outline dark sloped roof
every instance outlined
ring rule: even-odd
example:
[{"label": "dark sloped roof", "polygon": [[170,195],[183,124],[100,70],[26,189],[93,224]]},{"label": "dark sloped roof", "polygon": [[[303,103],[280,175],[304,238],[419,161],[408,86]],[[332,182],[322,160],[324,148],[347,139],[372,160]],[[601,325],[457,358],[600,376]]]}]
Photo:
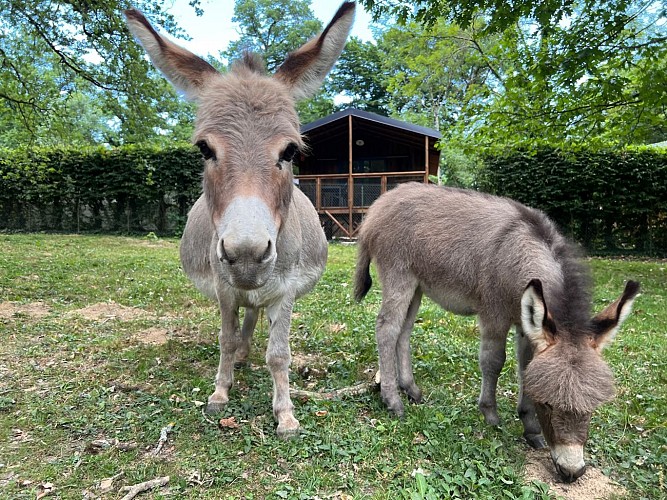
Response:
[{"label": "dark sloped roof", "polygon": [[438,139],[442,137],[441,133],[436,130],[430,128],[412,124],[369,112],[353,108],[348,108],[304,125],[301,128],[301,132],[305,134],[310,131],[316,129],[345,117],[352,116],[408,131]]}]

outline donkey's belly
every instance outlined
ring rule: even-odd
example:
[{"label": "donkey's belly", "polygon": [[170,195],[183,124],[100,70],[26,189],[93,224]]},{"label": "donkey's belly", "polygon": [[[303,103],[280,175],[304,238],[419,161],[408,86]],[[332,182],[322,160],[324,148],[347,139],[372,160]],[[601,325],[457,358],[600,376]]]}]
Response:
[{"label": "donkey's belly", "polygon": [[430,287],[425,287],[422,283],[421,287],[425,295],[435,302],[444,309],[455,314],[469,316],[477,314],[477,306],[476,301],[462,294],[459,294],[450,290],[443,290]]}]

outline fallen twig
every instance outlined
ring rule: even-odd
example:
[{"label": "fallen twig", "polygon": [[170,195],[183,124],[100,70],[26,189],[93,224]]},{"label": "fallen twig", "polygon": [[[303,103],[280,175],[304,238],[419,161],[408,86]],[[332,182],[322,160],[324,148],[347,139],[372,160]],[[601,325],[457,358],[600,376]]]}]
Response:
[{"label": "fallen twig", "polygon": [[121,489],[124,493],[125,491],[129,492],[120,500],[130,500],[137,496],[138,494],[151,489],[161,487],[165,485],[169,482],[170,478],[169,476],[165,476],[131,486],[126,486]]},{"label": "fallen twig", "polygon": [[378,384],[373,380],[351,386],[333,390],[328,392],[317,392],[290,388],[290,395],[297,398],[304,398],[316,400],[330,400],[350,396],[355,396],[376,390]]},{"label": "fallen twig", "polygon": [[213,420],[208,417],[206,413],[206,406],[202,406],[201,411],[202,416],[204,419],[206,421],[211,424],[217,425],[217,423]]},{"label": "fallen twig", "polygon": [[168,438],[168,434],[173,430],[174,424],[170,422],[168,425],[162,428],[159,440],[157,445],[155,449],[152,454],[154,456],[158,455],[162,449]]}]

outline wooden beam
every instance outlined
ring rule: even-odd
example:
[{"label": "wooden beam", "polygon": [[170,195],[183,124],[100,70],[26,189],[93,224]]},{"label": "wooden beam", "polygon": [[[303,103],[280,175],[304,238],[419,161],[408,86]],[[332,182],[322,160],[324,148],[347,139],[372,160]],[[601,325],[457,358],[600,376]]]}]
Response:
[{"label": "wooden beam", "polygon": [[324,212],[343,232],[349,238],[351,234],[350,235],[350,231],[340,224],[338,221],[329,211],[325,210]]},{"label": "wooden beam", "polygon": [[349,154],[348,163],[349,163],[348,182],[348,201],[349,215],[348,223],[349,229],[347,232],[349,237],[353,230],[353,218],[354,192],[354,181],[352,176],[353,170],[353,126],[352,115],[349,115],[348,120],[348,128],[349,132],[348,136],[349,140],[348,142],[349,146],[348,150]]}]

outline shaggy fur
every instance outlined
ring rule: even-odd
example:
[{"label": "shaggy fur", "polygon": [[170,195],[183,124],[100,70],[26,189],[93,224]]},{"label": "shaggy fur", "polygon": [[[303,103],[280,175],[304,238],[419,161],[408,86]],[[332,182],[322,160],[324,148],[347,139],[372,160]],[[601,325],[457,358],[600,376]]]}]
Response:
[{"label": "shaggy fur", "polygon": [[[496,386],[505,358],[506,337],[511,326],[516,326],[520,389],[518,412],[524,426],[524,436],[535,447],[543,444],[532,398],[539,403],[540,417],[549,445],[584,443],[591,412],[599,405],[613,397],[613,376],[600,355],[600,346],[606,344],[629,313],[632,302],[639,289],[638,283],[628,282],[624,296],[591,320],[591,282],[589,270],[582,261],[578,249],[564,238],[546,215],[512,200],[471,191],[408,183],[400,186],[380,197],[370,208],[359,232],[357,266],[355,276],[355,298],[360,301],[371,287],[370,262],[374,259],[383,290],[382,305],[377,319],[376,334],[379,355],[382,398],[392,412],[402,416],[404,408],[398,393],[399,386],[412,400],[420,401],[422,392],[414,382],[409,349],[409,338],[422,296],[426,295],[447,310],[459,314],[478,316],[481,338],[479,359],[482,376],[479,406],[488,424],[497,424]],[[565,464],[557,464],[558,471],[573,479],[582,471],[566,469],[577,461],[568,457]]]}]

